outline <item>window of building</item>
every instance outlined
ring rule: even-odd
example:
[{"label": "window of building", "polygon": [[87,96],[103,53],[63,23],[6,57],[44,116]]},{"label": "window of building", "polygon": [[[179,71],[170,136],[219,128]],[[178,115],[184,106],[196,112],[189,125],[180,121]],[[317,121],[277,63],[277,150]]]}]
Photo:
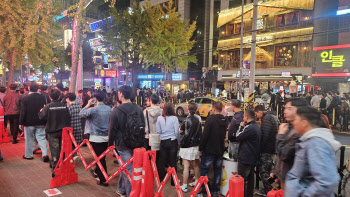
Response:
[{"label": "window of building", "polygon": [[297,66],[297,53],[298,45],[296,44],[293,44],[289,45],[275,46],[275,67],[280,67],[293,66]]},{"label": "window of building", "polygon": [[239,51],[232,51],[230,52],[229,53],[230,60],[229,63],[229,68],[239,68],[239,64],[240,56]]},{"label": "window of building", "polygon": [[300,13],[301,12],[293,12],[289,13],[283,14],[277,16],[276,27],[279,27],[291,25],[295,25],[299,23]]},{"label": "window of building", "polygon": [[346,28],[348,28],[350,25],[350,15],[341,15],[343,16],[339,16],[339,29]]},{"label": "window of building", "polygon": [[235,23],[234,26],[234,34],[240,34],[241,32],[241,23]]},{"label": "window of building", "polygon": [[226,35],[229,36],[234,34],[234,24],[228,24],[227,27],[226,31]]}]

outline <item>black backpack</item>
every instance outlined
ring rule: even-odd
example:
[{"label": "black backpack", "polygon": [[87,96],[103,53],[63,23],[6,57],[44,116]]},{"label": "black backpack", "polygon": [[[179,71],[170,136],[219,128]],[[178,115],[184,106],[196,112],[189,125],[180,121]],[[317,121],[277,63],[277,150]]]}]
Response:
[{"label": "black backpack", "polygon": [[139,114],[135,108],[138,106],[135,104],[133,104],[135,107],[134,110],[127,109],[123,109],[122,107],[117,108],[121,111],[127,116],[126,120],[126,124],[125,128],[123,132],[123,140],[126,146],[131,149],[139,148],[144,147],[145,137],[145,124],[141,117],[144,114]]}]

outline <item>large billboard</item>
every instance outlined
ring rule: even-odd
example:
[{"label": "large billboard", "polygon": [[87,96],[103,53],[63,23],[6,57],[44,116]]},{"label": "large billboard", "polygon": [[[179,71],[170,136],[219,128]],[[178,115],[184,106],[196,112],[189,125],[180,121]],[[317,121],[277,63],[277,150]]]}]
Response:
[{"label": "large billboard", "polygon": [[316,69],[316,73],[349,73],[350,63],[350,45],[334,45],[336,46],[315,47],[314,50],[314,56]]}]

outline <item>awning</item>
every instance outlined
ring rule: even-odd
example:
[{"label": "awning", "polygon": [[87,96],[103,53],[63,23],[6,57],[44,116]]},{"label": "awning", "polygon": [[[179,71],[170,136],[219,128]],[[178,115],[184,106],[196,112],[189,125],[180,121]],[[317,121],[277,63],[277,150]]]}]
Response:
[{"label": "awning", "polygon": [[[290,12],[294,10],[313,10],[314,4],[314,0],[276,0],[274,1],[266,1],[268,2],[259,1],[258,6],[259,4],[258,11],[258,17],[260,17],[264,15],[268,15],[280,13]],[[217,26],[218,28],[233,20],[234,20],[240,17],[242,12],[242,6],[223,11],[219,13],[219,16]],[[253,8],[253,4],[247,4],[249,5],[244,6],[244,17],[245,19],[252,18],[253,12],[252,13]]]},{"label": "awning", "polygon": [[[270,33],[260,34],[257,35],[256,40],[259,47],[264,46],[273,45],[282,43],[295,42],[307,41],[312,40],[313,28],[314,27],[309,27],[307,28],[297,29]],[[240,47],[240,38],[232,38],[234,39],[220,40],[218,41],[218,45],[217,49],[220,50],[226,50],[235,49]],[[243,39],[243,47],[246,48],[250,47],[251,43],[251,36],[245,36]]]}]

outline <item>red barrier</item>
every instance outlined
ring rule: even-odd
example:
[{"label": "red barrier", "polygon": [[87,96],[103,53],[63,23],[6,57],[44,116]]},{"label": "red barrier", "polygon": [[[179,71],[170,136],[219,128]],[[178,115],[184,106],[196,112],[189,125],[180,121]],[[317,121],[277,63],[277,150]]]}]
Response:
[{"label": "red barrier", "polygon": [[143,157],[146,152],[145,148],[136,148],[138,149],[134,149],[134,156],[133,167],[133,171],[132,189],[130,195],[130,197],[139,197],[141,194],[141,184],[143,168]]},{"label": "red barrier", "polygon": [[0,143],[5,143],[10,142],[10,138],[8,136],[8,132],[7,134],[6,129],[4,125],[4,109],[2,106],[0,109]]},{"label": "red barrier", "polygon": [[[66,179],[62,180],[63,179],[56,178],[58,174],[62,177],[69,177],[74,170],[75,166],[75,162],[72,158],[72,155],[77,152],[81,159],[86,171],[90,169],[93,165],[97,164],[105,178],[107,183],[116,176],[123,171],[124,171],[128,178],[131,183],[132,181],[131,176],[126,167],[134,160],[132,156],[128,161],[124,163],[121,158],[117,153],[114,146],[109,146],[98,158],[92,147],[90,143],[87,139],[84,139],[82,143],[79,146],[73,136],[72,128],[68,127],[63,129],[62,134],[62,145],[61,156],[54,170],[56,176],[52,180],[51,178],[50,187],[53,188],[63,186],[68,184],[75,183]],[[118,161],[121,166],[109,177],[99,161],[111,151],[116,157]],[[88,147],[95,160],[90,164],[88,165],[81,152],[80,149],[86,143]],[[72,152],[72,141],[76,148]],[[70,165],[74,165],[73,169]],[[70,168],[70,171],[66,170]],[[70,138],[67,135],[69,134]],[[69,139],[69,142],[66,140]],[[71,163],[72,160],[72,164]]]},{"label": "red barrier", "polygon": [[[155,178],[154,171],[158,170],[156,168],[155,166],[155,169],[153,169],[152,164],[153,161],[155,164],[156,152],[157,151],[146,151],[148,152],[144,153],[143,160],[142,180],[141,190],[141,194],[140,197],[153,197],[154,195],[154,190],[153,192]],[[159,178],[157,178],[156,181],[158,180],[159,182]],[[156,185],[160,185],[160,183]]]},{"label": "red barrier", "polygon": [[200,189],[203,183],[205,186],[205,187],[208,197],[211,197],[211,195],[208,185],[208,178],[205,176],[201,176],[198,180],[194,188],[189,196],[190,197],[195,197],[195,196],[198,192]]},{"label": "red barrier", "polygon": [[[76,165],[73,159],[72,160],[72,155],[68,155],[72,150],[72,141],[68,133],[72,132],[73,128],[64,128],[62,132],[62,147],[59,160],[54,170],[55,174],[55,178],[54,176],[50,181],[50,186],[51,188],[55,188],[64,185],[75,183],[78,181],[78,176],[75,172]],[[65,159],[67,159],[72,161],[74,162],[61,162]]]},{"label": "red barrier", "polygon": [[229,190],[226,196],[235,197],[244,197],[244,178],[238,175],[235,175],[229,179]]},{"label": "red barrier", "polygon": [[178,178],[176,173],[175,168],[171,167],[169,167],[167,171],[167,173],[164,178],[164,179],[160,185],[157,189],[157,191],[155,195],[155,197],[160,197],[163,189],[170,176],[172,176],[173,180],[174,181],[176,190],[179,197],[183,197],[183,195],[180,186]]},{"label": "red barrier", "polygon": [[283,190],[273,190],[275,189],[271,190],[272,191],[268,192],[267,197],[283,197]]}]

